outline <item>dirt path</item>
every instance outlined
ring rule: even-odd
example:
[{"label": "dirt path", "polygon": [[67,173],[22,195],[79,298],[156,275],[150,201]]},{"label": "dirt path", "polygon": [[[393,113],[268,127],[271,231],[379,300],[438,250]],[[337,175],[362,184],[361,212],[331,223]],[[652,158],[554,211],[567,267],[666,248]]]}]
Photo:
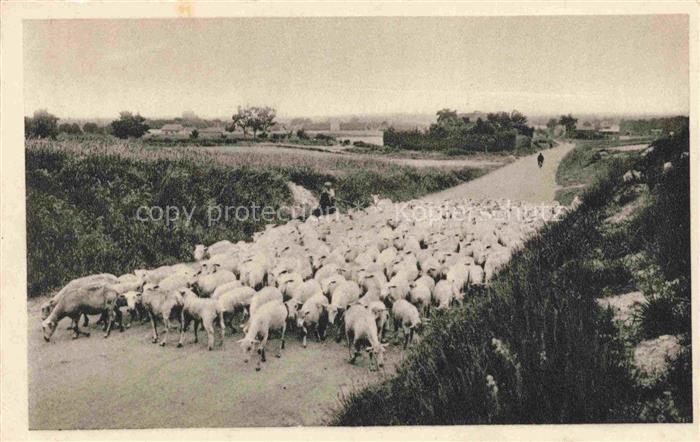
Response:
[{"label": "dirt path", "polygon": [[402,357],[402,351],[393,345],[388,353],[384,372],[368,372],[366,358],[350,366],[346,347],[329,339],[319,344],[311,338],[307,349],[302,348],[296,335],[290,336],[281,359],[274,358],[280,339],[271,339],[268,361],[260,372],[255,372],[253,361],[245,365],[242,352],[236,341],[243,335],[227,336],[225,346],[206,351],[206,337],[195,345],[191,331],[187,334],[185,348],[176,348],[177,337],[172,332],[169,342],[173,343],[163,348],[150,343],[150,326],[140,325],[104,340],[101,330],[89,325],[92,337],[72,340],[66,328],[68,320],[61,321],[51,343],[44,343],[41,333],[38,300],[31,300],[29,309],[28,352],[29,398],[29,429],[77,429],[271,426],[322,425],[329,419],[329,411],[339,404],[339,394],[391,374]]},{"label": "dirt path", "polygon": [[558,187],[556,183],[556,171],[561,160],[575,145],[566,143],[543,152],[545,159],[542,169],[537,166],[536,154],[523,157],[484,176],[458,186],[423,197],[429,200],[439,200],[469,197],[478,199],[485,198],[499,199],[503,198],[531,202],[549,202],[554,200],[555,193]]}]

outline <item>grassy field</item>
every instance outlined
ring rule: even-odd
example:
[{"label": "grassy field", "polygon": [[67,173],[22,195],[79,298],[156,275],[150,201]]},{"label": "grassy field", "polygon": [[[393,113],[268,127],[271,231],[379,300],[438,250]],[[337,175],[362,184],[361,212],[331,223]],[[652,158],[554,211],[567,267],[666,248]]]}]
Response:
[{"label": "grassy field", "polygon": [[[390,380],[347,394],[335,415],[335,425],[361,425],[642,422],[688,422],[692,420],[690,349],[690,290],[689,161],[680,154],[688,149],[687,132],[684,137],[656,142],[654,155],[612,160],[597,174],[598,180],[583,193],[583,203],[558,223],[548,225],[538,236],[530,240],[495,279],[485,294],[473,293],[462,308],[432,318],[420,344],[413,347]],[[638,342],[664,334],[679,336],[682,350],[666,372],[649,375],[632,366],[632,352]],[[631,330],[621,330],[611,311],[599,308],[596,299],[641,289],[647,301],[636,315]],[[621,177],[631,165],[645,172],[643,183],[623,182]],[[674,160],[673,171],[661,174],[661,164]],[[627,209],[646,193],[637,212]],[[610,218],[625,213],[614,224]]]},{"label": "grassy field", "polygon": [[[292,196],[286,184],[289,180],[318,194],[324,181],[333,181],[341,208],[370,205],[372,193],[397,201],[412,199],[462,183],[482,174],[483,170],[471,168],[414,168],[391,163],[349,158],[337,155],[311,156],[306,154],[242,152],[234,154],[222,150],[189,147],[171,148],[152,148],[139,143],[93,140],[88,142],[28,140],[26,146],[28,289],[30,296],[45,293],[79,276],[99,272],[126,273],[142,267],[151,267],[190,260],[194,244],[208,244],[224,239],[235,241],[248,239],[266,224],[260,217],[243,220],[229,219],[210,225],[210,207],[270,207],[275,210],[290,203]],[[135,218],[140,207],[175,207],[192,213],[189,223],[183,215],[173,224],[164,219],[142,222]]]},{"label": "grassy field", "polygon": [[639,140],[622,141],[612,140],[575,140],[577,147],[563,159],[557,172],[557,184],[563,187],[558,191],[556,198],[560,203],[568,205],[577,195],[581,196],[585,190],[585,188],[604,176],[611,163],[621,159],[625,160],[635,156],[635,152],[629,152],[609,150],[610,147],[640,144]]}]

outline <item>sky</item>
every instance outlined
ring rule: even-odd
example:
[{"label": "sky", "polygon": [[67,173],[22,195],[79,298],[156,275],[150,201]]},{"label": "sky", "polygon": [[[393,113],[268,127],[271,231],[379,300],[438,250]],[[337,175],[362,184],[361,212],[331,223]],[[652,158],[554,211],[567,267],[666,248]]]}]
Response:
[{"label": "sky", "polygon": [[527,114],[592,113],[619,114],[689,114],[688,17],[681,15],[647,16],[436,17],[277,18],[106,20],[24,20],[24,98],[26,116],[41,108],[63,118],[112,118],[125,109],[150,117],[174,117],[187,110],[207,118],[230,116],[239,105],[266,105],[275,107],[281,117],[402,113],[432,113],[446,106],[470,113],[517,109]]}]

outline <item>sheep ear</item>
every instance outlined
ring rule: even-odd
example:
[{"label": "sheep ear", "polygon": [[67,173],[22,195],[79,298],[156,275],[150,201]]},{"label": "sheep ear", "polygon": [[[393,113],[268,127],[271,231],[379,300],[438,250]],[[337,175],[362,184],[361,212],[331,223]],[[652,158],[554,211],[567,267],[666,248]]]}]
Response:
[{"label": "sheep ear", "polygon": [[239,343],[243,342],[247,339],[243,338],[238,340],[235,342]]},{"label": "sheep ear", "polygon": [[155,285],[154,287],[153,285],[153,289],[159,289],[159,285]]}]

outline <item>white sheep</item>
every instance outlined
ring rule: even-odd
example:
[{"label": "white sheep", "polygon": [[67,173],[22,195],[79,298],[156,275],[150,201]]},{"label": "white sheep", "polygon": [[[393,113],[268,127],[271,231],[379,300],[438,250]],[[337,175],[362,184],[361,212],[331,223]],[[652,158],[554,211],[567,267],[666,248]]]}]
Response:
[{"label": "white sheep", "polygon": [[375,317],[368,308],[358,306],[357,313],[351,314],[352,320],[345,322],[345,333],[348,344],[348,348],[350,356],[349,363],[354,364],[357,358],[361,353],[361,348],[364,342],[368,342],[369,346],[365,350],[369,352],[370,358],[369,369],[372,370],[383,367],[384,361],[385,344],[380,344]]},{"label": "white sheep", "polygon": [[404,336],[404,344],[403,348],[406,349],[408,345],[413,339],[414,331],[421,326],[420,314],[417,308],[406,300],[399,300],[392,305],[392,315],[394,319],[394,327],[397,332],[400,328],[403,332]]},{"label": "white sheep", "polygon": [[474,285],[479,285],[483,284],[484,280],[484,272],[483,268],[479,265],[475,264],[468,265],[469,277],[469,284]]},{"label": "white sheep", "polygon": [[297,317],[297,325],[302,331],[302,347],[307,348],[307,342],[308,328],[314,327],[319,342],[325,338],[325,331],[328,324],[328,315],[327,308],[329,304],[328,299],[321,294],[317,294],[304,302],[299,311]]},{"label": "white sheep", "polygon": [[[214,323],[217,318],[217,301],[198,297],[192,290],[185,288],[178,291],[182,298],[180,337],[177,347],[179,348],[183,346],[184,336],[184,331],[187,327],[190,321],[194,320],[194,334],[195,338],[194,342],[198,343],[198,332],[199,325],[202,325],[207,333],[208,337],[207,349],[212,351],[215,339],[214,336]],[[225,328],[222,327],[221,331],[222,339],[222,346],[225,332]]]},{"label": "white sheep", "polygon": [[260,356],[256,366],[256,371],[260,371],[261,363],[266,361],[266,354],[265,349],[269,336],[270,331],[281,330],[281,341],[280,348],[276,356],[281,358],[281,350],[283,350],[285,345],[285,336],[288,314],[288,310],[284,303],[280,301],[273,301],[263,305],[251,315],[248,328],[245,337],[238,341],[245,354],[244,358],[244,362],[248,362],[252,352],[257,350]]},{"label": "white sheep", "polygon": [[283,296],[279,289],[275,287],[265,287],[260,290],[253,296],[251,300],[249,312],[252,317],[256,310],[265,304],[269,302],[276,301],[283,302]]},{"label": "white sheep", "polygon": [[380,342],[383,342],[383,337],[389,317],[389,312],[384,303],[380,301],[374,301],[367,304],[367,307],[374,316],[378,332],[378,335]]},{"label": "white sheep", "polygon": [[[211,294],[210,299],[218,299],[222,294],[230,291],[235,288],[243,287],[242,283],[238,280],[234,280],[217,286],[213,293]],[[247,287],[248,288],[255,292],[255,290],[251,288]]]},{"label": "white sheep", "polygon": [[430,288],[425,284],[417,280],[410,284],[409,301],[415,305],[423,314],[427,314],[431,305],[432,299],[432,293]]},{"label": "white sheep", "polygon": [[454,296],[452,286],[447,280],[440,280],[436,285],[433,294],[434,299],[437,304],[437,310],[443,310],[447,309],[451,306]]},{"label": "white sheep", "polygon": [[328,307],[328,318],[330,323],[334,324],[338,315],[345,311],[349,304],[359,300],[361,291],[357,283],[353,281],[346,281],[346,282],[336,287],[331,296],[331,302]]},{"label": "white sheep", "polygon": [[400,299],[404,299],[408,296],[410,289],[409,283],[403,275],[399,274],[400,275],[395,276],[389,281],[385,283],[380,292],[380,299],[384,300],[388,298],[392,302]]},{"label": "white sheep", "polygon": [[237,311],[243,309],[243,313],[245,314],[245,309],[249,307],[256,292],[252,288],[244,286],[234,287],[225,292],[220,294],[216,299],[218,308],[220,324],[223,335],[225,328],[225,323],[228,323],[232,331],[235,332],[235,329],[232,324],[233,317]]},{"label": "white sheep", "polygon": [[231,271],[225,270],[218,270],[209,274],[196,276],[193,286],[201,297],[208,297],[213,294],[217,287],[237,280],[236,276]]}]

